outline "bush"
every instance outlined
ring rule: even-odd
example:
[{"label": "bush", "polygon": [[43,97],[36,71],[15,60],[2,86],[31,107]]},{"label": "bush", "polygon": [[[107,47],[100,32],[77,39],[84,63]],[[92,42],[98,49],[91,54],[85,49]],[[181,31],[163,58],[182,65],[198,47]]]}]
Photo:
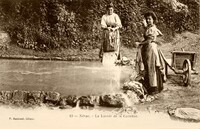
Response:
[{"label": "bush", "polygon": [[[83,51],[85,50],[97,48],[100,46],[102,39],[102,32],[100,24],[102,15],[106,13],[106,6],[109,0],[14,0],[0,0],[0,18],[2,29],[9,33],[13,43],[17,43],[20,47],[37,50],[46,51],[50,49],[56,49],[60,47],[78,49]],[[134,47],[134,42],[142,39],[143,27],[141,23],[143,18],[142,14],[146,11],[150,9],[156,12],[159,18],[159,24],[158,22],[159,29],[165,33],[169,34],[169,32],[181,32],[185,30],[191,31],[196,30],[199,26],[198,17],[199,19],[198,5],[193,3],[194,1],[187,3],[188,0],[181,0],[183,3],[188,5],[190,12],[187,16],[181,12],[177,13],[166,3],[159,0],[148,0],[144,1],[138,0],[115,0],[114,3],[115,7],[115,11],[119,16],[122,22],[123,26],[120,32],[122,37],[121,40],[124,45],[128,47]]]},{"label": "bush", "polygon": [[[189,0],[179,0],[182,4],[184,4],[189,8],[183,8],[177,7],[178,9],[178,11],[172,8],[171,4],[169,2],[168,5],[165,1],[155,0],[150,0],[152,1],[148,1],[147,4],[148,8],[154,11],[158,14],[160,25],[165,25],[165,27],[161,27],[164,29],[167,25],[167,27],[172,29],[170,30],[174,33],[180,33],[184,31],[194,31],[198,29],[199,27],[199,4],[193,0],[187,1]],[[178,0],[176,1],[178,2]]]}]

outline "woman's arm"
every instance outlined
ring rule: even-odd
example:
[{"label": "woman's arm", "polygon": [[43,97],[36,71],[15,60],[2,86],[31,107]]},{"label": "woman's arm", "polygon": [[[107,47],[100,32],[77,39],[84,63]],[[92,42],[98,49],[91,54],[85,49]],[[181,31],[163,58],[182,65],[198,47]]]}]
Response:
[{"label": "woman's arm", "polygon": [[103,15],[101,19],[101,28],[104,29],[108,29],[107,25],[105,21],[105,15]]},{"label": "woman's arm", "polygon": [[152,42],[153,41],[153,37],[151,36],[147,36],[145,40],[144,40],[139,44],[147,44]]},{"label": "woman's arm", "polygon": [[114,15],[116,26],[113,28],[111,29],[114,31],[122,27],[121,21],[118,15],[116,14]]},{"label": "woman's arm", "polygon": [[104,30],[109,30],[109,32],[112,28],[107,26],[106,21],[105,23],[106,19],[105,21],[105,17],[104,14],[101,20],[101,28]]},{"label": "woman's arm", "polygon": [[156,42],[156,37],[160,34],[161,35],[163,34],[159,31],[158,33],[158,29],[155,27],[151,27],[147,29],[145,35],[145,41],[144,39],[143,44],[147,43]]}]

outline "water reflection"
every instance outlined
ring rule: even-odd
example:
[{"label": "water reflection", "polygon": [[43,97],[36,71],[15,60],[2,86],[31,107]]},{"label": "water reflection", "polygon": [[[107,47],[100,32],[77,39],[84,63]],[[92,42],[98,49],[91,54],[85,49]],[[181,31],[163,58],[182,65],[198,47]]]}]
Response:
[{"label": "water reflection", "polygon": [[52,91],[56,91],[66,95],[70,94],[73,95],[87,95],[91,94],[95,95],[99,94],[116,92],[120,89],[120,84],[124,82],[128,77],[132,71],[130,67],[114,67],[104,66],[99,62],[74,62],[52,61],[41,61],[19,60],[1,60],[0,67],[0,90],[37,90]]}]

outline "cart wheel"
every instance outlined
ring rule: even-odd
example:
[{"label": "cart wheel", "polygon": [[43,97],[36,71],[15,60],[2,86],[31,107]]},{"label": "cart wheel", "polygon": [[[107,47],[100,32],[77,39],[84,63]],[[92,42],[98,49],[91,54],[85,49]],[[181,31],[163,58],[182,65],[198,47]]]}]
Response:
[{"label": "cart wheel", "polygon": [[184,61],[183,66],[183,80],[184,86],[192,85],[191,84],[191,64],[189,59],[188,59]]}]

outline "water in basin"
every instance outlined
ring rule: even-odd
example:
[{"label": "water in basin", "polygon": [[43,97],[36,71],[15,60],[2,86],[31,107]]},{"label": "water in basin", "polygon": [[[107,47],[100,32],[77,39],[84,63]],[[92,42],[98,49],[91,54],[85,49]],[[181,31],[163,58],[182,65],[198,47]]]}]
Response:
[{"label": "water in basin", "polygon": [[1,60],[0,67],[0,91],[5,90],[22,90],[33,91],[37,90],[44,91],[53,91],[58,92],[65,95],[95,95],[111,93],[115,93],[119,91],[120,87],[129,76],[133,70],[129,66],[124,67],[120,66],[114,67],[107,67],[103,66],[100,62],[76,62],[54,61],[49,61],[17,60]]}]

